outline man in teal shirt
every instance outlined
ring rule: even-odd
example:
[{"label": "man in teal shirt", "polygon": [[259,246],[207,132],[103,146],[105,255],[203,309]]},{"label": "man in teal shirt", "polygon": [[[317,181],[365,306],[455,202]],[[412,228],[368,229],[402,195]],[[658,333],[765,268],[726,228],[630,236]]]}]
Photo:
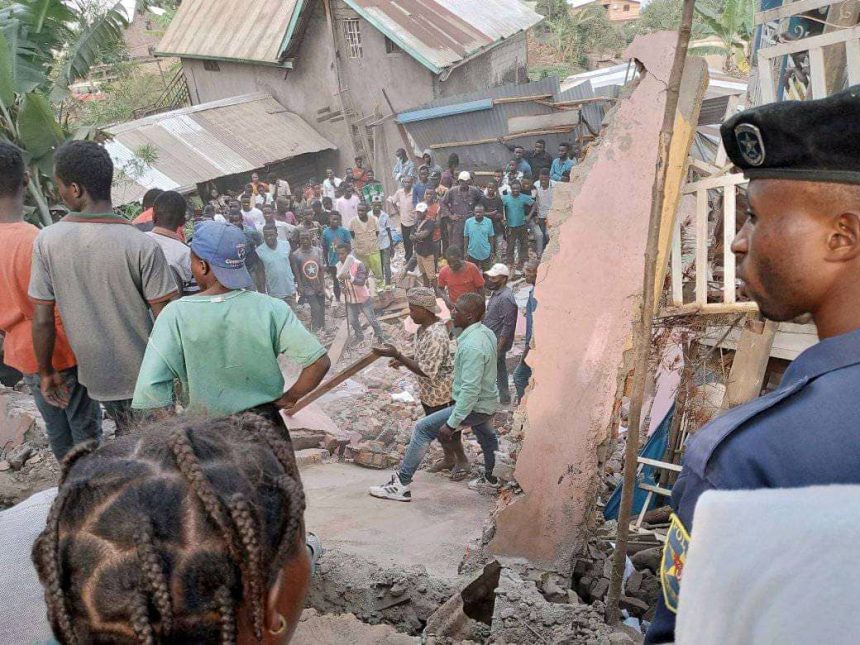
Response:
[{"label": "man in teal shirt", "polygon": [[[326,351],[312,334],[305,329],[285,302],[250,290],[254,282],[245,267],[246,239],[241,229],[225,223],[206,221],[196,226],[192,244],[192,272],[202,292],[173,302],[161,313],[152,331],[137,381],[132,406],[137,409],[172,408],[175,402],[173,380],[180,380],[184,404],[188,412],[213,416],[226,416],[254,408],[272,410],[272,406],[287,410],[319,384],[331,365]],[[303,367],[297,382],[285,393],[285,383],[277,358],[282,353]]]},{"label": "man in teal shirt", "polygon": [[295,279],[291,265],[291,247],[288,241],[279,239],[276,227],[272,225],[265,225],[263,229],[264,244],[257,247],[257,254],[262,266],[265,278],[266,292],[269,296],[283,300],[294,309],[296,305],[295,299],[296,289]]},{"label": "man in teal shirt", "polygon": [[493,475],[498,439],[492,423],[498,404],[498,396],[496,358],[497,340],[492,331],[482,324],[485,308],[484,297],[471,293],[460,297],[452,311],[453,325],[464,330],[459,337],[455,360],[452,396],[456,404],[423,418],[416,425],[399,470],[385,485],[370,487],[371,496],[398,501],[411,502],[411,481],[433,439],[449,440],[462,425],[471,428],[482,449],[485,466],[485,474],[469,483],[469,488],[482,492],[496,492],[500,481]]},{"label": "man in teal shirt", "polygon": [[491,265],[491,261],[495,254],[495,237],[493,224],[491,220],[485,217],[485,208],[481,203],[474,206],[474,216],[465,221],[464,238],[469,261],[475,264],[482,270],[488,270]]},{"label": "man in teal shirt", "polygon": [[522,184],[518,181],[513,181],[510,185],[511,193],[502,197],[507,228],[507,265],[512,268],[514,264],[515,250],[518,246],[518,264],[520,271],[529,257],[528,244],[528,228],[526,224],[527,213],[535,200],[530,196],[522,193]]}]

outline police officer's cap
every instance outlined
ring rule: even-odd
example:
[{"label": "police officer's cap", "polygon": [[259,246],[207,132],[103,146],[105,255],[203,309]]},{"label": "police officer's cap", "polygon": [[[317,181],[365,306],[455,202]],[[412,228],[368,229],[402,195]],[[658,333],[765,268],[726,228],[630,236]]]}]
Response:
[{"label": "police officer's cap", "polygon": [[860,184],[860,84],[821,100],[779,102],[767,104],[741,112],[724,122],[721,127],[721,134],[728,157],[749,179],[764,178]]}]

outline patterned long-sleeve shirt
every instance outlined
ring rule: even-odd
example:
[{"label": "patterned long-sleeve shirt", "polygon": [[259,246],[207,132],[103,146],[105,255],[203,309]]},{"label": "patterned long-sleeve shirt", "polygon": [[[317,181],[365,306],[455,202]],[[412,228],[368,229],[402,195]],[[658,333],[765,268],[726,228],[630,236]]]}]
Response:
[{"label": "patterned long-sleeve shirt", "polygon": [[452,401],[452,391],[454,367],[454,361],[447,326],[441,321],[431,325],[419,328],[415,334],[413,341],[412,358],[427,377],[416,376],[421,402],[428,406],[446,405]]}]

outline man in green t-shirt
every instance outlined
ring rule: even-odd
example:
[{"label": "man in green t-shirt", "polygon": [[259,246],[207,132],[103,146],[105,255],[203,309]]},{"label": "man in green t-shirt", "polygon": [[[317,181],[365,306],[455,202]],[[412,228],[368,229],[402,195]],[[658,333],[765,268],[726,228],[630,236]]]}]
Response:
[{"label": "man in green t-shirt", "polygon": [[[290,410],[297,400],[315,388],[330,368],[329,358],[317,339],[305,329],[285,302],[250,290],[254,284],[244,264],[246,241],[242,231],[229,224],[205,221],[196,228],[192,244],[192,272],[202,291],[197,295],[185,297],[165,308],[153,329],[134,392],[133,407],[139,409],[169,408],[174,405],[174,379],[181,381],[184,406],[192,413],[225,416],[261,406],[270,414],[274,407]],[[303,367],[297,382],[285,393],[283,376],[276,360],[282,353]]]}]

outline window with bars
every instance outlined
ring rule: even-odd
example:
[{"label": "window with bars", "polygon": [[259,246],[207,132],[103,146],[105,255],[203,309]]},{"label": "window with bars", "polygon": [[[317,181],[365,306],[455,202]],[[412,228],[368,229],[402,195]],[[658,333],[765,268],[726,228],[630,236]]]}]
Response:
[{"label": "window with bars", "polygon": [[349,49],[349,58],[354,59],[358,59],[363,57],[359,19],[347,19],[343,21],[343,30],[345,39]]},{"label": "window with bars", "polygon": [[386,36],[384,37],[385,43],[385,48],[386,54],[399,54],[404,52],[399,46]]},{"label": "window with bars", "polygon": [[220,71],[220,67],[217,61],[208,60],[204,60],[203,64],[205,71],[211,71],[218,72]]}]

